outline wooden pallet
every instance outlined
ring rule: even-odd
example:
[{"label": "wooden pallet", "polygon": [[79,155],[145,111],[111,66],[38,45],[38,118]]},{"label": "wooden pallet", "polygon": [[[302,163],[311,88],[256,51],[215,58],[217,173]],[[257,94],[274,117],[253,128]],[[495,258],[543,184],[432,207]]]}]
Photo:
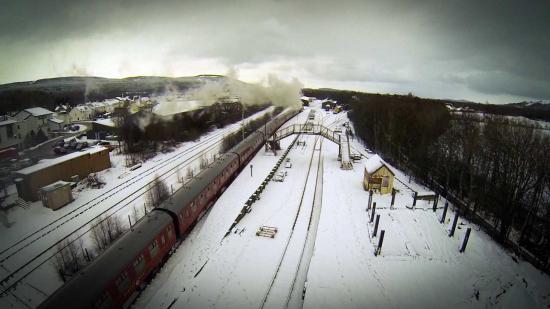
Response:
[{"label": "wooden pallet", "polygon": [[274,238],[278,230],[276,227],[264,226],[262,226],[257,230],[256,235],[257,236],[266,237],[270,238]]}]

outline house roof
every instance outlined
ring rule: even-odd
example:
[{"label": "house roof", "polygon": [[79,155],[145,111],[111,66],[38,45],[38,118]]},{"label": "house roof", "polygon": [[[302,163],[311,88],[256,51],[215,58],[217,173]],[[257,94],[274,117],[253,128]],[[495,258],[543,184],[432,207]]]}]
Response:
[{"label": "house roof", "polygon": [[17,123],[17,121],[13,119],[7,119],[9,120],[2,121],[0,122],[0,126],[2,126],[12,124]]},{"label": "house roof", "polygon": [[36,107],[32,108],[30,108],[23,110],[36,117],[41,116],[48,115],[53,113],[53,112],[41,107]]},{"label": "house roof", "polygon": [[59,188],[70,184],[69,182],[61,181],[61,180],[45,186],[39,189],[45,192],[49,192],[57,190]]},{"label": "house roof", "polygon": [[101,125],[110,127],[114,127],[116,126],[115,123],[112,118],[109,118],[105,119],[98,119],[93,122]]},{"label": "house roof", "polygon": [[55,118],[52,118],[48,119],[49,121],[59,124],[63,123],[63,120],[62,120]]},{"label": "house roof", "polygon": [[96,153],[102,151],[106,149],[105,147],[93,147],[83,151],[78,151],[62,156],[52,159],[44,159],[40,161],[40,162],[36,164],[20,170],[16,171],[17,174],[24,175],[28,175],[60,163],[82,156]]},{"label": "house roof", "polygon": [[89,106],[85,105],[78,105],[72,109],[79,111],[84,111],[91,110]]},{"label": "house roof", "polygon": [[372,174],[379,170],[382,166],[386,166],[386,167],[391,173],[395,175],[391,170],[385,163],[379,155],[375,154],[375,155],[368,159],[365,163],[365,168],[368,174]]}]

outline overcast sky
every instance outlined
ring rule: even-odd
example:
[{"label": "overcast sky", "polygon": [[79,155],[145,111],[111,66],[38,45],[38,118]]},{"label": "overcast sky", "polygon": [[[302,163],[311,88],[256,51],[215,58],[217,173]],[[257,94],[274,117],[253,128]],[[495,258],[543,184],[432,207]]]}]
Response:
[{"label": "overcast sky", "polygon": [[473,100],[481,102],[502,103],[527,99],[550,99],[550,1],[462,0],[399,1],[395,0],[367,1],[292,1],[278,0],[173,1],[111,0],[107,1],[69,0],[48,1],[0,0],[0,83],[70,75],[88,75],[108,77],[122,77],[140,75],[186,76],[201,74],[223,74],[233,67],[244,81],[258,81],[273,73],[284,79],[297,78],[307,87],[328,87],[386,93],[413,93],[417,96]]}]

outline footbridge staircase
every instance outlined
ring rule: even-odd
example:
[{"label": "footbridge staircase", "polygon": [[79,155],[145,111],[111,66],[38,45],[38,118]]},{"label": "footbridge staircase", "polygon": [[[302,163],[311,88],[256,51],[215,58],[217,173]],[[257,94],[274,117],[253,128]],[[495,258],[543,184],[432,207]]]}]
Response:
[{"label": "footbridge staircase", "polygon": [[311,135],[319,135],[339,145],[339,153],[338,157],[341,162],[341,168],[347,170],[352,169],[352,162],[350,158],[349,136],[345,133],[338,133],[331,130],[329,128],[319,124],[314,124],[310,122],[306,122],[305,124],[295,124],[284,127],[275,132],[269,140],[272,144],[276,143],[282,139],[294,134]]}]

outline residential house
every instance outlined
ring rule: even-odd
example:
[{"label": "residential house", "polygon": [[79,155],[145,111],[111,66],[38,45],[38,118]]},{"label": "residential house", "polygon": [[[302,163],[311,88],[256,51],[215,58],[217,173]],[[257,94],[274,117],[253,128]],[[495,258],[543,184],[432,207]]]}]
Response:
[{"label": "residential house", "polygon": [[13,118],[6,115],[4,116],[0,116],[0,149],[3,149],[11,147],[17,147],[20,142],[20,140],[17,135],[17,119]]},{"label": "residential house", "polygon": [[41,130],[44,135],[48,135],[51,130],[49,124],[49,120],[52,116],[53,112],[41,107],[35,107],[31,108],[25,109],[16,114],[15,117],[17,121],[16,127],[17,129],[17,137],[21,140],[25,139],[28,136],[35,137]]},{"label": "residential house", "polygon": [[71,109],[69,113],[69,118],[71,122],[81,121],[86,120],[90,120],[92,117],[94,113],[92,109],[89,106],[85,105],[78,105]]},{"label": "residential house", "polygon": [[69,113],[71,109],[69,105],[63,105],[63,104],[55,107],[54,112],[54,117],[58,119],[63,121],[64,124],[70,124]]}]

